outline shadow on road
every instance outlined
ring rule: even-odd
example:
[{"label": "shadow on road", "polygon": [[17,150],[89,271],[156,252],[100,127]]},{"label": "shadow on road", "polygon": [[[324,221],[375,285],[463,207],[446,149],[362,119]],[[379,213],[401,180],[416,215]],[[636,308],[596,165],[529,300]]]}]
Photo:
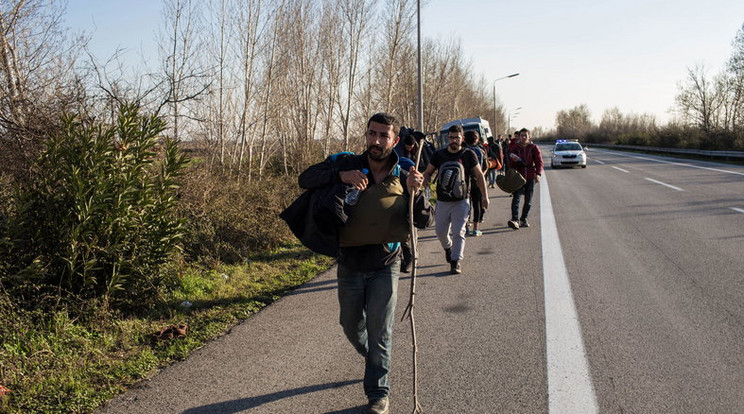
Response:
[{"label": "shadow on road", "polygon": [[[206,405],[185,410],[182,414],[229,414],[236,413],[255,408],[264,404],[287,398],[333,388],[338,388],[362,382],[361,380],[351,380],[347,381],[343,381],[304,387],[287,390],[265,395],[228,401]],[[334,412],[335,413],[351,413],[358,412],[359,407],[354,407]]]}]

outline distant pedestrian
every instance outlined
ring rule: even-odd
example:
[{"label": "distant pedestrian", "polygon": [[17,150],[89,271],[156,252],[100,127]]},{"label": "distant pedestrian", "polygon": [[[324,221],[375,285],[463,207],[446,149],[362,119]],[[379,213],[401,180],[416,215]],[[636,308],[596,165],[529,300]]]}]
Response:
[{"label": "distant pedestrian", "polygon": [[[529,130],[522,128],[519,132],[518,139],[513,142],[509,149],[509,168],[515,168],[526,180],[526,184],[513,193],[511,208],[511,219],[508,223],[509,227],[516,229],[523,227],[529,227],[528,217],[530,212],[535,184],[538,183],[543,172],[543,162],[541,152],[538,146],[532,142]],[[520,214],[519,207],[522,195],[524,198],[524,204]]]},{"label": "distant pedestrian", "polygon": [[[470,184],[470,221],[472,224],[472,231],[466,231],[466,234],[477,237],[482,235],[482,231],[479,228],[483,220],[486,209],[482,207],[482,193],[477,184],[475,177],[471,175]],[[478,158],[479,164],[482,171],[486,171],[488,167],[488,158],[486,149],[482,146],[478,132],[473,130],[467,130],[464,135],[467,148],[474,152]]]},{"label": "distant pedestrian", "polygon": [[486,177],[489,188],[495,188],[496,175],[500,172],[503,167],[504,160],[503,156],[504,152],[502,147],[503,137],[500,133],[496,138],[492,137],[488,137],[488,144],[487,148],[489,159],[494,160],[497,166],[493,166],[491,161],[489,167],[490,167],[486,173]]},{"label": "distant pedestrian", "polygon": [[483,195],[481,203],[483,208],[487,208],[489,203],[484,176],[479,165],[476,154],[472,151],[463,147],[464,130],[460,125],[454,125],[448,129],[448,146],[435,152],[429,165],[424,173],[425,185],[429,183],[433,174],[438,171],[436,188],[437,202],[435,210],[435,227],[437,236],[445,251],[445,257],[450,266],[450,272],[455,275],[462,272],[460,263],[464,254],[466,223],[469,211],[469,193],[468,188],[471,176],[475,177],[475,181]]}]

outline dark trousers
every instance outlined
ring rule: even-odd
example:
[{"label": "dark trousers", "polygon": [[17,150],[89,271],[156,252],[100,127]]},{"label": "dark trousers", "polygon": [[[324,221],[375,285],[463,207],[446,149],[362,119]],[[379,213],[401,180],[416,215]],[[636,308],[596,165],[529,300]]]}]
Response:
[{"label": "dark trousers", "polygon": [[[526,184],[518,190],[513,193],[511,206],[512,220],[527,220],[530,211],[534,192],[535,180],[527,180]],[[522,196],[524,196],[524,204],[521,216],[519,214],[519,206]]]},{"label": "dark trousers", "polygon": [[477,186],[473,185],[471,188],[470,194],[472,217],[472,222],[477,223],[482,223],[485,211],[482,206],[482,194]]}]

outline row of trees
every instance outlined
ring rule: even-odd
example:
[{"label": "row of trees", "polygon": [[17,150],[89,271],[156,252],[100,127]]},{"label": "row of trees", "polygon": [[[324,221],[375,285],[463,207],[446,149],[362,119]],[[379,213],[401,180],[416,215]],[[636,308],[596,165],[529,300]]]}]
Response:
[{"label": "row of trees", "polygon": [[[207,153],[209,166],[249,179],[260,178],[269,172],[294,173],[318,158],[319,153],[327,154],[341,149],[360,150],[361,127],[372,112],[387,111],[399,115],[408,126],[415,126],[417,109],[417,76],[415,34],[415,0],[215,0],[208,2],[189,0],[165,0],[159,75],[151,77],[160,88],[135,89],[125,77],[115,77],[104,86],[109,92],[125,90],[167,117],[172,135],[177,139],[199,143]],[[437,42],[426,39],[423,43],[424,69],[424,130],[430,130],[462,114],[482,114],[491,108],[482,79],[476,80],[457,41]]]},{"label": "row of trees", "polygon": [[687,79],[680,86],[680,92],[676,99],[676,104],[683,120],[707,133],[719,131],[730,132],[735,132],[744,128],[744,24],[737,34],[733,42],[733,52],[722,72],[711,78],[703,65],[688,69]]},{"label": "row of trees", "polygon": [[[86,37],[74,38],[62,28],[63,3],[55,0],[14,0],[2,3],[0,23],[0,90],[3,96],[0,109],[0,140],[16,143],[14,150],[33,154],[28,141],[43,140],[38,134],[58,122],[60,112],[77,112],[104,122],[113,122],[118,105],[131,101],[151,113],[165,117],[171,137],[199,145],[210,167],[252,180],[273,172],[292,173],[318,158],[315,152],[327,153],[341,149],[360,150],[360,128],[371,113],[383,110],[398,114],[407,125],[417,127],[417,80],[414,0],[164,0],[158,57],[136,68],[128,64],[127,52],[121,51],[105,61],[86,53]],[[423,40],[424,130],[435,130],[437,126],[456,117],[493,113],[484,78],[477,79],[456,40],[437,41]],[[15,152],[6,158],[13,162],[19,155]]]},{"label": "row of trees", "polygon": [[655,118],[651,115],[623,114],[616,108],[606,110],[602,115],[599,124],[592,123],[590,109],[585,105],[580,105],[568,110],[559,111],[556,115],[556,135],[565,138],[580,139],[589,142],[610,143],[719,150],[744,150],[744,25],[737,33],[733,42],[733,51],[722,73],[711,78],[702,66],[688,68],[687,78],[679,83],[679,91],[675,101],[674,111],[678,116],[674,121],[664,126],[657,125]]},{"label": "row of trees", "polygon": [[[406,0],[164,0],[158,58],[137,67],[129,65],[124,50],[103,61],[86,51],[87,37],[73,36],[60,25],[65,3],[55,0],[12,0],[0,2],[0,295],[31,307],[77,300],[74,309],[98,309],[100,304],[128,308],[155,302],[170,284],[159,266],[169,262],[236,262],[293,238],[276,216],[297,191],[294,180],[284,180],[332,151],[363,149],[363,125],[372,113],[383,110],[397,114],[407,126],[415,126],[418,90],[415,37],[415,1]],[[457,41],[432,41],[423,41],[424,131],[432,131],[448,120],[493,112],[485,78],[476,78]],[[192,160],[188,166],[178,149],[190,151]]]}]

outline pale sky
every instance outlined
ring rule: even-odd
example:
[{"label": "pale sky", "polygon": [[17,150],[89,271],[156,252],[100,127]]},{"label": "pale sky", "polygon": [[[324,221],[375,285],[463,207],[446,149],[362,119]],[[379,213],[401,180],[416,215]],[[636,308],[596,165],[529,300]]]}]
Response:
[{"label": "pale sky", "polygon": [[[459,38],[466,58],[472,61],[474,73],[489,80],[488,97],[492,94],[493,80],[517,72],[518,77],[496,81],[497,98],[509,111],[521,107],[511,126],[554,128],[555,113],[586,103],[596,123],[607,108],[618,107],[623,114],[653,114],[661,124],[669,122],[679,83],[685,79],[688,68],[703,64],[711,76],[720,72],[733,51],[732,42],[744,22],[744,0],[672,1],[644,0],[532,0],[512,1],[452,0],[431,0],[422,3],[422,31],[424,36],[442,40]],[[118,47],[126,48],[134,59],[141,53],[156,53],[155,39],[160,21],[161,2],[153,0],[68,0],[67,25],[77,31],[84,30],[92,33],[92,50],[101,60],[112,55]],[[488,118],[490,114],[466,114]]]}]

